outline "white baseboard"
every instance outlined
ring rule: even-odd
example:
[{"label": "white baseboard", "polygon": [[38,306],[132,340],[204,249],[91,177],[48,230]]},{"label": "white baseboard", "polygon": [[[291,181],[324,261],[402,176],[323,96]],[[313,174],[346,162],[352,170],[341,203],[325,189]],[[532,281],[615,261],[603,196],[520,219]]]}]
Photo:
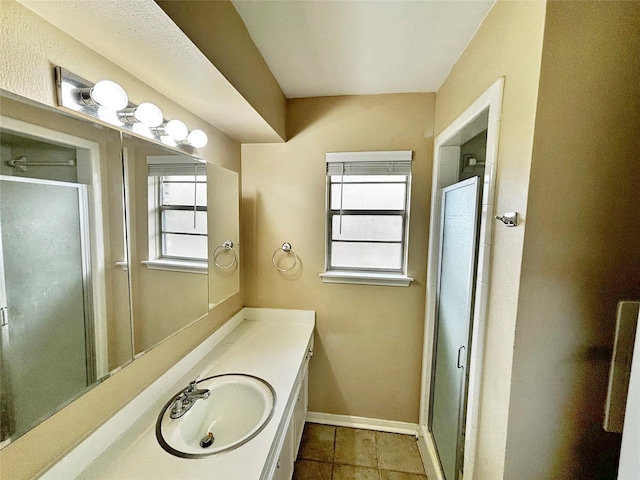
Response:
[{"label": "white baseboard", "polygon": [[373,430],[385,432],[407,434],[417,436],[418,429],[418,425],[413,423],[385,420],[354,416],[331,414],[308,411],[306,418],[306,422],[337,426]]}]

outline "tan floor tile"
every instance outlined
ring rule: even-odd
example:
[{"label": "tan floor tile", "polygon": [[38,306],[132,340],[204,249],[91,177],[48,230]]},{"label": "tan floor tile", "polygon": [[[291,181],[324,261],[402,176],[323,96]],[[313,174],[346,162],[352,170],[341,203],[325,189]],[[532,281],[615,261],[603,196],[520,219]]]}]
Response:
[{"label": "tan floor tile", "polygon": [[350,428],[338,427],[336,431],[335,453],[334,462],[338,464],[371,467],[377,468],[376,443],[374,431]]},{"label": "tan floor tile", "polygon": [[427,480],[426,475],[417,474],[415,473],[401,472],[385,470],[380,471],[381,480]]},{"label": "tan floor tile", "polygon": [[332,480],[332,464],[330,463],[307,460],[296,460],[293,478],[293,480]]},{"label": "tan floor tile", "polygon": [[340,465],[336,464],[334,467],[333,480],[380,480],[379,472],[377,468],[373,468],[349,465]]},{"label": "tan floor tile", "polygon": [[304,429],[301,442],[298,458],[309,460],[315,460],[332,463],[334,454],[335,435],[336,427],[332,426],[310,423],[306,423]]},{"label": "tan floor tile", "polygon": [[419,453],[416,440],[413,436],[380,432],[375,432],[377,445],[379,467],[380,469],[421,474],[425,475],[424,469],[422,463]]}]

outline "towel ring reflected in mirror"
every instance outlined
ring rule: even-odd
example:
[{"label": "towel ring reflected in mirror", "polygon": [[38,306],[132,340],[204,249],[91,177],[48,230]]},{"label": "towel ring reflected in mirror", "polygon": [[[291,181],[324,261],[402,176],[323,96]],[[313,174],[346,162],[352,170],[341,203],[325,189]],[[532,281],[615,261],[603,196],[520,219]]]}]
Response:
[{"label": "towel ring reflected in mirror", "polygon": [[[275,250],[272,256],[272,262],[275,268],[280,272],[285,273],[290,271],[295,268],[298,262],[298,257],[292,249],[290,242],[284,242],[281,247]],[[276,257],[280,251],[293,256],[293,264],[287,268],[280,268],[276,259]]]},{"label": "towel ring reflected in mirror", "polygon": [[[215,248],[212,255],[213,261],[216,267],[225,270],[231,269],[237,262],[237,255],[233,247],[233,241],[227,240],[221,245]],[[218,263],[217,258],[218,255],[223,252],[228,252],[230,251],[232,255],[232,259],[230,265],[222,265]]]}]

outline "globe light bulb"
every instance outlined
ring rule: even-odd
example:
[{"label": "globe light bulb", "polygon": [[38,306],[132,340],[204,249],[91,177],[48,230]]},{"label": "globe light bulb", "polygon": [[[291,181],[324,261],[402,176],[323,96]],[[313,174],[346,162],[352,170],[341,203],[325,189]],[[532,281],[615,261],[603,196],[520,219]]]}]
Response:
[{"label": "globe light bulb", "polygon": [[194,129],[187,135],[187,140],[192,146],[196,148],[201,148],[207,144],[208,138],[204,131],[198,129]]},{"label": "globe light bulb", "polygon": [[126,108],[128,101],[127,95],[124,89],[116,83],[108,80],[103,80],[96,83],[90,90],[89,95],[92,101],[96,104],[115,111]]},{"label": "globe light bulb", "polygon": [[134,117],[136,121],[148,127],[156,127],[162,124],[163,120],[163,115],[161,110],[155,105],[149,102],[145,102],[137,106],[134,110]]},{"label": "globe light bulb", "polygon": [[170,121],[165,125],[164,130],[167,135],[177,142],[181,141],[187,138],[189,132],[187,127],[182,121],[174,119]]}]

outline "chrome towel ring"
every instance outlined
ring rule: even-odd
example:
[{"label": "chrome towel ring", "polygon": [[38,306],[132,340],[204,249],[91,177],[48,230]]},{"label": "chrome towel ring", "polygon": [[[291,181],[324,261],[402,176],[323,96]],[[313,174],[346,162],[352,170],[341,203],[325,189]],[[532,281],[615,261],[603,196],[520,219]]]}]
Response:
[{"label": "chrome towel ring", "polygon": [[[281,247],[275,250],[272,256],[272,262],[275,268],[279,271],[284,273],[289,271],[293,269],[297,265],[298,261],[298,257],[292,249],[291,244],[287,242],[284,242]],[[294,260],[292,265],[284,269],[279,267],[276,261],[276,257],[279,251],[283,251],[287,254],[292,254]]]},{"label": "chrome towel ring", "polygon": [[[233,247],[233,241],[228,240],[221,245],[215,248],[212,255],[213,261],[215,265],[219,268],[224,270],[232,268],[237,262],[237,255]],[[232,260],[230,264],[225,266],[218,263],[216,259],[217,255],[223,251],[229,251],[233,254]]]}]

